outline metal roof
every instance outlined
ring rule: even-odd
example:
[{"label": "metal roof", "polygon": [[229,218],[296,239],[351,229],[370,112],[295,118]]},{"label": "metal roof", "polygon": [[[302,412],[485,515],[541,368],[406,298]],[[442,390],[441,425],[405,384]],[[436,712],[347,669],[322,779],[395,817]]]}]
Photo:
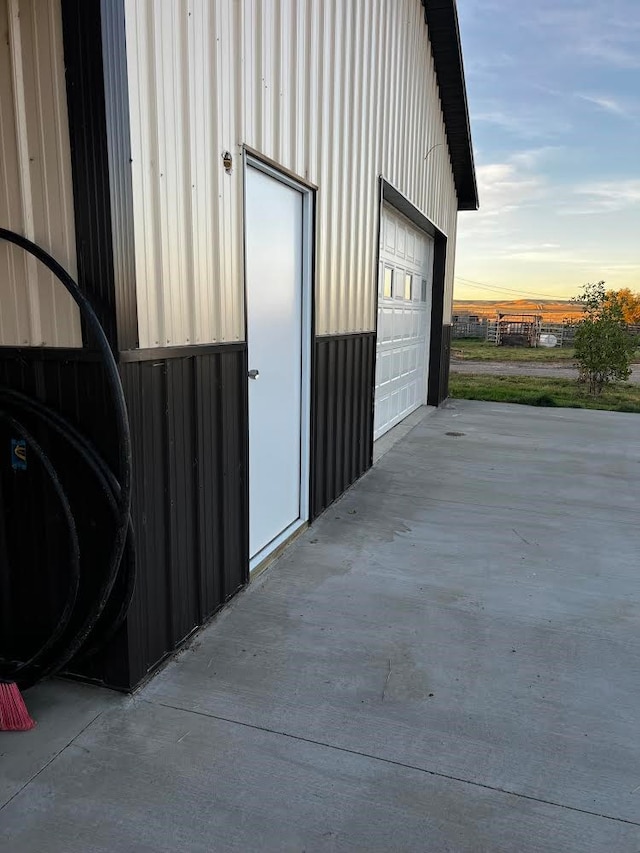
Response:
[{"label": "metal roof", "polygon": [[458,199],[458,210],[476,210],[479,205],[475,170],[458,18],[456,0],[422,0],[435,66]]}]

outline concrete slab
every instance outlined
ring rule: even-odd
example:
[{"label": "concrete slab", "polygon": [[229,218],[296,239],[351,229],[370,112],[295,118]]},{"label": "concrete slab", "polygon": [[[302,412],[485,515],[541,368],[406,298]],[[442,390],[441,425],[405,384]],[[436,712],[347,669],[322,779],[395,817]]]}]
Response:
[{"label": "concrete slab", "polygon": [[[405,498],[396,501],[408,528],[396,536],[384,526],[388,508],[355,494],[341,504],[341,511],[361,514],[347,548],[335,542],[336,523],[317,529],[318,544],[301,546],[295,558],[289,556],[249,609],[238,607],[225,618],[224,630],[201,637],[197,650],[154,681],[145,693],[150,699],[256,725],[488,785],[633,820],[638,817],[638,750],[633,744],[639,694],[626,675],[640,666],[638,602],[610,593],[617,574],[602,576],[597,566],[585,574],[584,588],[577,589],[558,558],[523,543],[511,532],[519,517],[509,511],[509,527],[491,542],[492,514],[418,508]],[[559,524],[552,521],[536,530],[541,539],[560,541]],[[475,559],[462,553],[460,532],[483,550]],[[627,587],[632,588],[633,545],[624,550],[630,568]],[[303,567],[310,573],[306,582],[296,582],[292,574]],[[326,535],[329,559],[316,555]],[[575,554],[576,560],[588,559],[586,547]],[[437,535],[451,524],[458,534]],[[445,568],[454,561],[457,567],[448,578]],[[535,534],[528,524],[522,536]]]},{"label": "concrete slab", "polygon": [[50,853],[111,853],[116,850],[155,853],[230,851],[349,851],[406,851],[510,853],[517,851],[623,851],[637,849],[637,827],[430,775],[410,768],[268,732],[143,702],[124,712],[106,714],[84,734],[1,814],[4,819],[3,845],[14,853]]},{"label": "concrete slab", "polygon": [[[52,680],[25,692],[25,700],[32,716],[37,722],[36,728],[27,733],[0,733],[0,809],[63,750],[92,722],[106,709],[119,706],[124,698],[112,692],[81,684]],[[2,826],[2,818],[0,814],[0,829]]]},{"label": "concrete slab", "polygon": [[318,850],[547,851],[640,851],[640,746],[636,739],[640,690],[640,591],[637,580],[640,533],[640,419],[635,415],[519,407],[461,401],[422,421],[380,459],[378,465],[283,555],[127,707],[104,712],[0,811],[0,829],[13,851]]},{"label": "concrete slab", "polygon": [[424,405],[420,407],[405,418],[402,422],[398,424],[374,442],[373,455],[373,461],[375,465],[380,458],[399,442],[403,440],[424,418],[431,414],[435,413],[437,407]]},{"label": "concrete slab", "polygon": [[462,403],[424,421],[286,554],[252,594],[250,606],[235,606],[214,629],[202,635],[195,650],[154,680],[145,693],[151,700],[194,709],[555,802],[629,820],[640,821],[639,749],[633,744],[640,690],[627,675],[640,665],[640,604],[636,579],[640,539],[637,465],[640,461],[639,420],[633,415],[566,411],[549,413],[515,406]]}]

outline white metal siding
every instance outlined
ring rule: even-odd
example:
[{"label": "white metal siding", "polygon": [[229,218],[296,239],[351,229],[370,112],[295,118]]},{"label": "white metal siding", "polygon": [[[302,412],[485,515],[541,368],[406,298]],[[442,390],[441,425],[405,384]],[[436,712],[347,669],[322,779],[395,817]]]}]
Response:
[{"label": "white metal siding", "polygon": [[[378,178],[381,173],[449,236],[447,287],[452,293],[457,202],[432,56],[420,0],[363,0],[354,4],[338,0],[125,0],[130,90],[140,346],[147,347],[242,339],[244,332],[242,257],[242,185],[241,152],[243,143],[318,186],[317,211],[316,332],[326,334],[372,330],[375,322],[378,209]],[[220,156],[227,149],[235,156],[232,175],[225,174]],[[450,313],[450,293],[444,307]]]},{"label": "white metal siding", "polygon": [[[76,265],[72,187],[62,39],[60,3],[41,0],[0,0],[0,224],[35,241],[48,251],[75,277]],[[0,240],[0,345],[46,346],[80,346],[82,342],[78,310],[64,289],[45,268],[21,250]]]}]

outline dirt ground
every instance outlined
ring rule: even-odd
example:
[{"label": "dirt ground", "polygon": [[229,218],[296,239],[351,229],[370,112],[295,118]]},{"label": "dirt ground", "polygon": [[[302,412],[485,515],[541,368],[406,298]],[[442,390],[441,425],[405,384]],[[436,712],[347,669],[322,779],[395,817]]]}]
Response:
[{"label": "dirt ground", "polygon": [[[451,371],[455,373],[512,376],[534,376],[548,378],[577,378],[578,373],[576,369],[561,362],[540,364],[540,363],[486,361],[478,361],[451,359]],[[640,364],[631,365],[632,372],[629,381],[640,385]]]}]

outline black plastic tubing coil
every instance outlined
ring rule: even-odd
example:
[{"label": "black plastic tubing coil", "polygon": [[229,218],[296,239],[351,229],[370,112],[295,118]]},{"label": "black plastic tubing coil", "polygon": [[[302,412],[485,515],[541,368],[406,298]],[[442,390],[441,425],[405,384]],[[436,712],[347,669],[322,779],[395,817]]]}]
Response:
[{"label": "black plastic tubing coil", "polygon": [[[35,243],[8,229],[0,228],[0,239],[18,246],[46,266],[67,290],[78,306],[82,318],[99,355],[113,404],[117,441],[117,472],[113,472],[94,446],[79,430],[58,412],[39,400],[12,389],[0,387],[0,419],[21,435],[40,462],[48,475],[67,526],[69,579],[63,607],[56,625],[41,645],[26,661],[0,661],[0,681],[16,681],[23,689],[62,670],[73,659],[78,660],[92,655],[111,638],[125,619],[133,595],[135,580],[135,547],[130,515],[131,501],[131,437],[125,397],[116,361],[102,326],[90,302],[64,268],[48,253]],[[22,421],[25,415],[41,422],[66,441],[92,472],[108,505],[114,528],[106,571],[85,613],[77,613],[78,592],[82,571],[77,527],[70,503],[57,472],[47,454]],[[121,572],[125,572],[118,584],[119,601],[113,601],[114,588]],[[66,630],[73,617],[76,626],[70,638]]]}]

